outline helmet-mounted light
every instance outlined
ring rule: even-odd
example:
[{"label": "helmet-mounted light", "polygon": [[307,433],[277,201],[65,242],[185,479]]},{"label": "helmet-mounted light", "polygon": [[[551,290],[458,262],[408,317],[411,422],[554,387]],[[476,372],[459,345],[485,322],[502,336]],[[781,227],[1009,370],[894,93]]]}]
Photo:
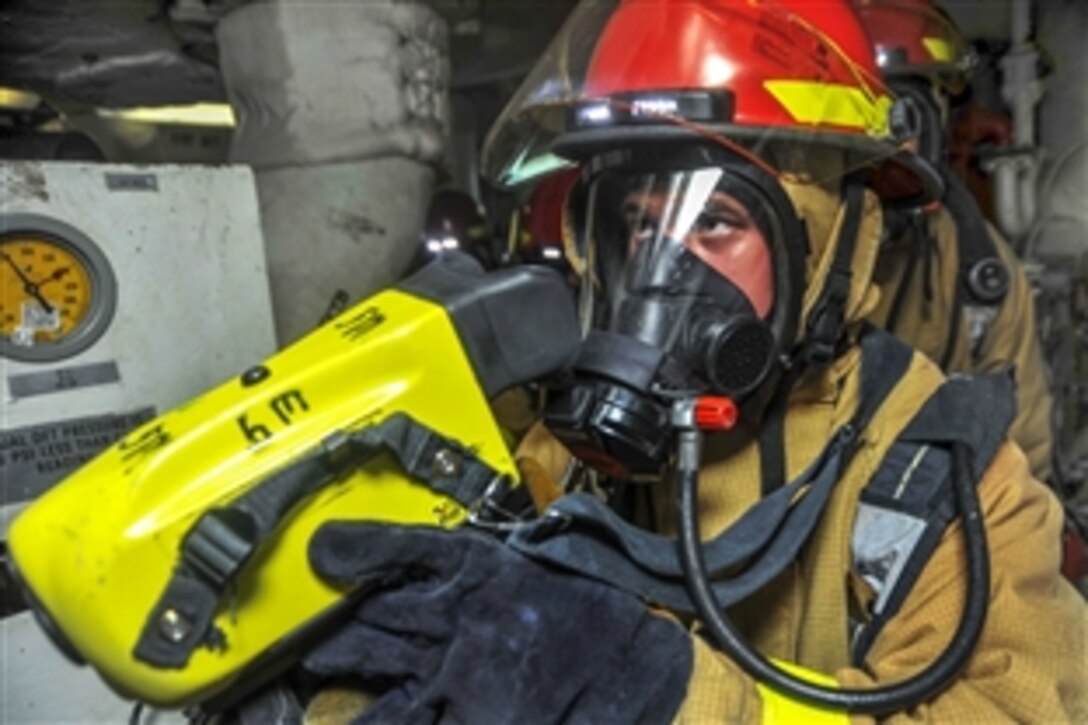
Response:
[{"label": "helmet-mounted light", "polygon": [[678,120],[701,123],[727,123],[733,121],[734,109],[734,96],[730,91],[716,90],[712,91],[667,91],[620,94],[606,98],[586,100],[574,106],[572,127],[581,129],[636,124],[653,124]]}]

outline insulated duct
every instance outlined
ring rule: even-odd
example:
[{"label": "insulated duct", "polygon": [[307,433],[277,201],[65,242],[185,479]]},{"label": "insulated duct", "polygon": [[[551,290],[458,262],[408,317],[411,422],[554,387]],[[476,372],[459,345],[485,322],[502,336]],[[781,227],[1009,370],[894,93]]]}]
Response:
[{"label": "insulated duct", "polygon": [[250,164],[255,169],[279,344],[286,345],[312,329],[325,317],[334,299],[357,300],[395,281],[406,269],[416,251],[435,172],[443,164],[448,133],[448,74],[447,30],[444,21],[426,5],[379,0],[356,3],[302,3],[277,0],[246,5],[227,15],[216,28],[222,74],[237,123],[230,160]]}]

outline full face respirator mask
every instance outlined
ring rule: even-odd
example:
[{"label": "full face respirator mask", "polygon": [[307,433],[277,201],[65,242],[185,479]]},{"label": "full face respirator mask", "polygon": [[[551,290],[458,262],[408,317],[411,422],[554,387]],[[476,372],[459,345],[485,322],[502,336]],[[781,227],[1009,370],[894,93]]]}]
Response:
[{"label": "full face respirator mask", "polygon": [[[584,260],[579,304],[586,336],[571,379],[550,397],[544,422],[575,456],[602,474],[624,481],[656,480],[668,460],[672,441],[670,417],[674,401],[709,396],[724,397],[736,405],[754,405],[773,385],[795,334],[805,246],[803,228],[783,190],[768,173],[707,149],[672,149],[656,158],[628,151],[609,153],[591,160],[571,202]],[[659,170],[662,159],[670,164],[668,172]]]}]

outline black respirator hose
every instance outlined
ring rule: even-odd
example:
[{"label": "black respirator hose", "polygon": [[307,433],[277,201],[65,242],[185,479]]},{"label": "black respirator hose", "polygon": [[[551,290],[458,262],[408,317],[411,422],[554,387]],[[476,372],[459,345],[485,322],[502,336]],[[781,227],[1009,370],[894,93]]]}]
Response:
[{"label": "black respirator hose", "polygon": [[953,445],[953,487],[964,530],[968,563],[966,604],[954,637],[942,654],[922,672],[899,683],[872,689],[841,689],[819,685],[800,679],[781,669],[747,644],[722,612],[710,583],[702,551],[697,504],[698,469],[702,435],[699,431],[685,430],[679,434],[678,462],[679,514],[679,552],[688,590],[698,612],[717,645],[752,677],[790,697],[826,707],[868,714],[883,714],[913,706],[929,699],[947,687],[958,674],[975,648],[986,617],[989,597],[989,565],[982,514],[963,446]]}]

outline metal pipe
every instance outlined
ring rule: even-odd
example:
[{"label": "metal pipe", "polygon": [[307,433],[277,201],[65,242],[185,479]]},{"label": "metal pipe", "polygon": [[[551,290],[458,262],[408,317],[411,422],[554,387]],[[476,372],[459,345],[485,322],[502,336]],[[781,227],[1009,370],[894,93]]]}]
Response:
[{"label": "metal pipe", "polygon": [[1013,142],[1011,151],[989,160],[983,167],[994,175],[995,211],[996,221],[1002,232],[1014,242],[1024,239],[1032,226],[1036,213],[1038,162],[1036,150],[1035,109],[1043,94],[1043,87],[1037,75],[1038,53],[1031,39],[1032,27],[1032,0],[1011,0],[1011,48],[1001,61],[1003,75],[1002,96],[1010,107],[1013,119]]}]

